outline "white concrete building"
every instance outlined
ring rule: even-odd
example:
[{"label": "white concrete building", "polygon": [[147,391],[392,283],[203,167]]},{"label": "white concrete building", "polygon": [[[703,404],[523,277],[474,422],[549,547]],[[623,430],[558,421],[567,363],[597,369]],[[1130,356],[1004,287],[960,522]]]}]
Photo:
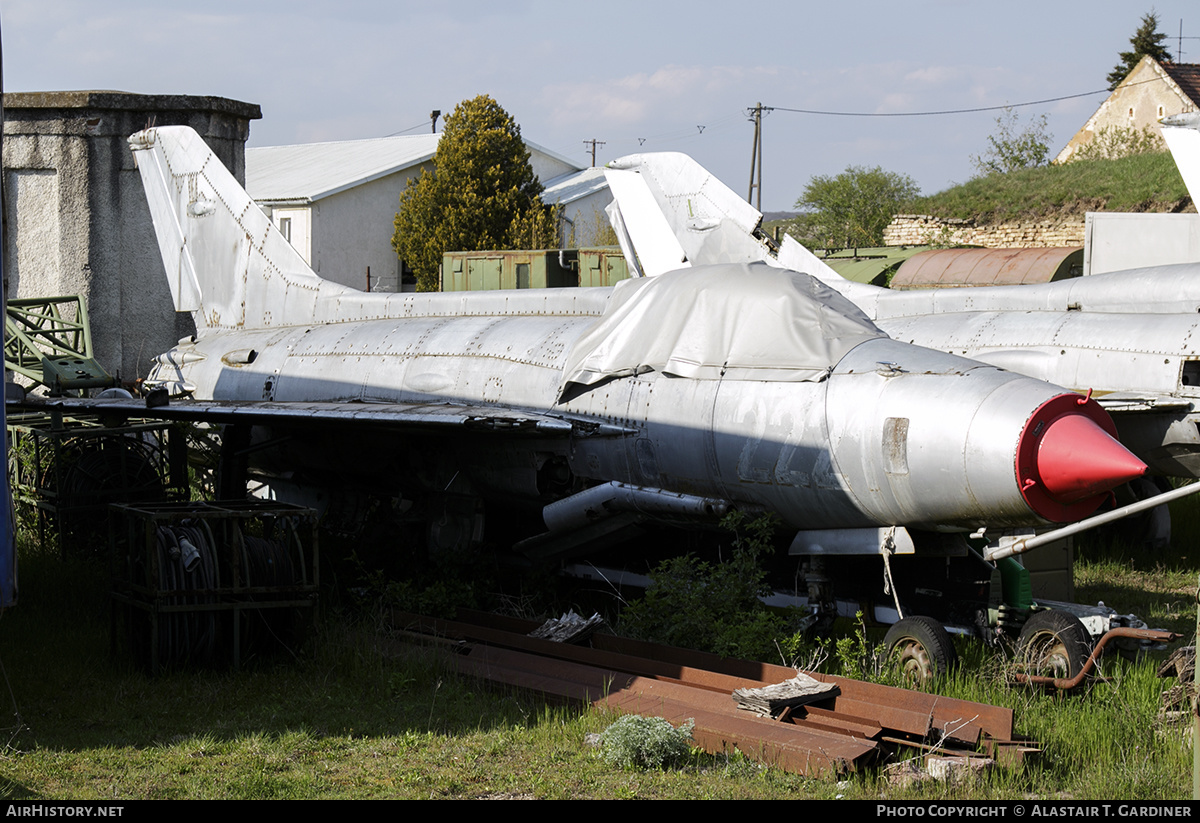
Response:
[{"label": "white concrete building", "polygon": [[[391,245],[399,199],[409,181],[426,168],[431,169],[440,133],[246,149],[246,189],[321,277],[363,290],[405,291],[400,262]],[[583,169],[561,155],[526,141],[534,174],[548,187],[545,202],[563,202],[569,224],[602,209],[611,200],[599,169]]]}]

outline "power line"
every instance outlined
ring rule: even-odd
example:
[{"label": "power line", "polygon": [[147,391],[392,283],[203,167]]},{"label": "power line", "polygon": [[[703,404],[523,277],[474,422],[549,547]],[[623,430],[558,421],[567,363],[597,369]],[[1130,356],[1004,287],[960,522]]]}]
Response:
[{"label": "power line", "polygon": [[[773,110],[816,115],[854,117],[902,117],[951,115],[1004,110],[1023,107],[1034,106],[1086,97],[1101,94],[1112,94],[1110,89],[1102,89],[1082,93],[1031,101],[983,107],[949,110],[880,113],[876,112],[856,112],[813,110],[775,106]],[[1131,86],[1149,83],[1163,82],[1162,78],[1153,78],[1126,85]]]},{"label": "power line", "polygon": [[385,137],[397,136],[420,128],[423,128],[431,122],[428,119],[416,125],[408,128],[385,135]]},{"label": "power line", "polygon": [[796,113],[830,116],[859,117],[900,117],[949,115],[984,112],[1039,105],[1090,96],[1098,94],[1110,94],[1107,89],[1041,100],[993,106],[950,110],[906,112],[890,112],[886,113],[872,112],[856,112],[812,110],[774,106],[774,110]]}]

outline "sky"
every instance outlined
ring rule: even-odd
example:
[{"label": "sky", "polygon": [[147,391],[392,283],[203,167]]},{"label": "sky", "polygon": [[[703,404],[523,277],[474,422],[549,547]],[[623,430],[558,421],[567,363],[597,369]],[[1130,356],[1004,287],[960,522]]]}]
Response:
[{"label": "sky", "polygon": [[[838,174],[850,166],[880,167],[912,177],[927,194],[973,177],[972,155],[983,153],[1001,111],[913,116],[909,113],[1015,106],[1021,126],[1044,113],[1055,154],[1105,98],[1106,78],[1150,7],[1118,0],[974,2],[955,0],[808,2],[649,2],[567,3],[536,0],[425,2],[270,0],[179,2],[164,0],[0,0],[5,91],[109,90],[221,96],[261,105],[263,118],[251,124],[249,147],[356,139],[428,131],[432,109],[448,113],[462,100],[488,93],[516,119],[525,138],[586,167],[591,159],[584,141],[598,140],[597,164],[640,151],[680,151],[689,154],[740,194],[748,190],[754,127],[747,112],[757,103],[773,108],[763,118],[763,211],[791,210],[812,176]],[[1182,62],[1200,62],[1200,14],[1194,0],[1158,0],[1153,4],[1173,55],[1182,42]],[[835,116],[786,109],[871,115]]]}]

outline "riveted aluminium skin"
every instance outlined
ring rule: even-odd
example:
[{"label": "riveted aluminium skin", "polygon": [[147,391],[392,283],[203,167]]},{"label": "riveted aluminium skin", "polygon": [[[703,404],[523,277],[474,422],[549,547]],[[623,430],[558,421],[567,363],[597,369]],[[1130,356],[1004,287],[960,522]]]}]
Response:
[{"label": "riveted aluminium skin", "polygon": [[[1024,496],[1015,457],[1037,412],[1064,389],[968,360],[890,340],[854,311],[863,340],[816,369],[820,379],[732,379],[709,363],[703,379],[638,368],[564,393],[564,373],[574,347],[614,301],[608,289],[413,295],[363,294],[318,278],[189,129],[151,129],[132,138],[177,306],[194,312],[199,332],[160,358],[149,382],[252,413],[270,413],[274,430],[306,424],[316,403],[335,406],[323,418],[353,421],[357,409],[390,406],[395,419],[370,434],[349,424],[333,436],[294,438],[295,459],[327,472],[414,475],[420,457],[450,453],[455,467],[495,494],[541,501],[538,470],[550,457],[563,460],[583,484],[617,482],[772,512],[799,529],[911,524],[945,529],[1037,524],[1052,519]],[[413,435],[406,404],[526,412],[544,421],[559,419],[571,424],[528,441],[440,436],[423,442]],[[771,360],[776,338],[753,338],[750,353],[770,362],[772,376],[791,367]],[[740,326],[719,300],[700,334]],[[815,297],[819,324],[848,317],[833,297]],[[743,271],[732,266],[714,278],[736,292]],[[774,269],[779,283],[803,288],[812,278]],[[669,305],[635,321],[652,325],[674,311]],[[623,432],[618,436],[586,436],[596,425]],[[704,283],[700,271],[676,275]]]},{"label": "riveted aluminium skin", "polygon": [[[852,349],[823,381],[787,383],[682,379],[653,373],[610,381],[563,403],[555,403],[565,351],[546,344],[583,333],[591,318],[533,317],[415,318],[222,333],[177,346],[151,376],[151,381],[191,385],[195,397],[223,401],[268,399],[275,402],[492,403],[623,425],[638,432],[622,438],[580,439],[557,446],[576,476],[724,499],[773,511],[796,528],[856,527],[880,523],[965,528],[1046,522],[1022,497],[1013,465],[1019,439],[1032,411],[1064,391],[1054,386],[957,357],[877,337]],[[229,353],[257,351],[252,363]]]},{"label": "riveted aluminium skin", "polygon": [[[845,280],[787,235],[777,246],[760,231],[762,215],[689,157],[675,153],[633,154],[609,163],[609,177],[636,176],[669,226],[668,236],[645,231],[632,239],[638,255],[661,244],[681,250],[693,264],[754,260],[806,271],[853,301],[892,338],[968,357],[1083,392],[1091,390],[1114,416],[1122,441],[1157,474],[1200,478],[1200,266],[1190,263],[1150,267],[1031,285],[897,291]],[[1200,119],[1191,114],[1166,119],[1163,130],[1190,186],[1200,186],[1200,173],[1188,175],[1200,167]]]}]

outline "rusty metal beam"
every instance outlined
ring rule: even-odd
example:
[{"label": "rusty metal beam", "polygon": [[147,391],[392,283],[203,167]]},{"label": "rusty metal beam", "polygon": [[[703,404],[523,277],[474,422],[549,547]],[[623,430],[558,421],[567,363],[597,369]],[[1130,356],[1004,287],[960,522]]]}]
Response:
[{"label": "rusty metal beam", "polygon": [[[841,693],[835,700],[835,711],[865,718],[905,734],[922,737],[936,731],[940,734],[948,732],[951,739],[974,745],[982,734],[998,740],[1010,740],[1013,736],[1013,713],[1011,709],[813,672],[805,672],[819,681],[837,684]],[[597,635],[591,639],[594,649],[617,652],[644,661],[653,661],[678,667],[682,671],[693,669],[750,680],[759,685],[782,682],[795,676],[796,670],[790,667],[721,657],[717,655],[609,635]],[[498,625],[495,616],[464,610],[459,613],[460,620],[468,624]],[[505,617],[503,625],[511,631],[531,631],[537,624]]]},{"label": "rusty metal beam", "polygon": [[747,755],[805,774],[831,774],[849,770],[878,755],[881,742],[905,741],[909,746],[925,741],[948,747],[1011,746],[1012,710],[823,675],[812,675],[838,686],[841,694],[793,710],[777,719],[766,719],[738,709],[731,695],[734,689],[779,683],[796,675],[792,668],[736,660],[604,635],[592,636],[593,648],[556,643],[524,636],[536,623],[474,612],[461,612],[458,622],[393,612],[394,627],[459,640],[452,663],[459,672],[538,691],[553,698],[585,702],[622,711],[662,716],[674,724],[696,719],[695,741],[710,751],[727,751],[734,746]]},{"label": "rusty metal beam", "polygon": [[478,645],[467,654],[453,656],[452,665],[461,672],[558,696],[630,713],[663,717],[676,726],[694,720],[693,739],[710,753],[738,751],[763,762],[809,776],[826,776],[847,772],[880,754],[877,742],[780,723],[739,711],[731,700],[712,691],[563,660],[556,660],[518,651]]}]

